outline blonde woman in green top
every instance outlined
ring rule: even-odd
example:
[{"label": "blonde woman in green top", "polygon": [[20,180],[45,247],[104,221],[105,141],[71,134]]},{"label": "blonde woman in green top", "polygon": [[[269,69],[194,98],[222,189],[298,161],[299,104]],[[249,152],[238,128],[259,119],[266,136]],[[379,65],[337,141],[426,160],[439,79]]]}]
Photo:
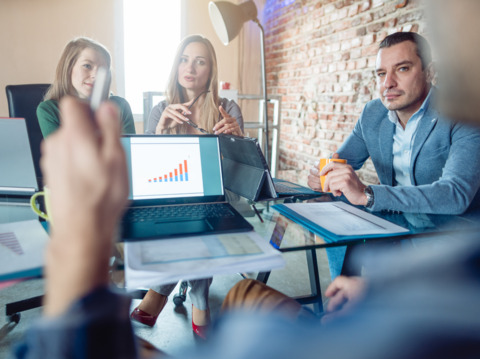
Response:
[{"label": "blonde woman in green top", "polygon": [[[61,124],[58,105],[59,100],[66,95],[74,96],[84,99],[89,99],[95,80],[97,69],[101,67],[111,68],[111,56],[108,50],[101,44],[91,39],[84,37],[80,37],[72,40],[67,44],[62,54],[56,69],[55,78],[46,95],[43,102],[37,107],[37,116],[42,133],[44,138],[56,131]],[[126,134],[134,134],[135,130],[133,117],[131,109],[127,101],[121,97],[115,96],[110,96],[110,100],[115,103],[119,108],[122,125],[122,131]]]}]

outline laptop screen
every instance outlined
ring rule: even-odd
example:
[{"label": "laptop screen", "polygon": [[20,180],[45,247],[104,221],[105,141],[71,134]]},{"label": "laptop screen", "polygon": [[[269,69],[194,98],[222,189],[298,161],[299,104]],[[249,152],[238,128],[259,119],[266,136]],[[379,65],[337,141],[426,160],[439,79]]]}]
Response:
[{"label": "laptop screen", "polygon": [[129,198],[134,201],[148,202],[161,200],[159,203],[186,203],[220,201],[224,195],[219,145],[217,136],[194,135],[190,136],[177,135],[157,136],[132,135],[122,137],[122,143],[125,149],[129,174],[130,189]]},{"label": "laptop screen", "polygon": [[38,186],[29,141],[25,120],[16,118],[0,118],[0,194],[25,195],[31,195],[37,190]]}]

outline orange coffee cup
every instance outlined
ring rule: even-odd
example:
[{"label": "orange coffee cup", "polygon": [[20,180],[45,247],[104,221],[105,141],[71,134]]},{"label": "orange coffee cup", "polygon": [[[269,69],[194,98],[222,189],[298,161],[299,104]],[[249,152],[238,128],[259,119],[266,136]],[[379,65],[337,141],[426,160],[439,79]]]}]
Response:
[{"label": "orange coffee cup", "polygon": [[[346,163],[348,162],[344,159],[325,158],[321,158],[320,160],[319,167],[319,171],[321,171],[325,165],[326,165],[331,162]],[[322,191],[324,191],[324,187],[325,183],[326,175],[324,176],[320,176]]]}]

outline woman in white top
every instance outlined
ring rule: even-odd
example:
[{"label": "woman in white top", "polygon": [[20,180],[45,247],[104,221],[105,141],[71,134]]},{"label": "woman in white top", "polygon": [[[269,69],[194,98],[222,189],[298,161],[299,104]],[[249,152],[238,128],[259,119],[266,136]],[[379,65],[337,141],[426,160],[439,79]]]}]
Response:
[{"label": "woman in white top", "polygon": [[[243,135],[243,120],[240,109],[234,101],[219,98],[218,91],[218,83],[217,64],[215,52],[209,40],[199,35],[193,35],[187,37],[180,43],[170,75],[166,98],[152,109],[149,119],[146,134],[202,134],[202,133]],[[192,302],[192,328],[197,335],[204,338],[210,319],[208,304],[208,294],[212,278],[189,281],[190,295]],[[177,283],[150,288],[140,305],[131,314],[131,318],[149,326],[153,326],[158,316],[163,309],[169,296],[175,287]]]}]

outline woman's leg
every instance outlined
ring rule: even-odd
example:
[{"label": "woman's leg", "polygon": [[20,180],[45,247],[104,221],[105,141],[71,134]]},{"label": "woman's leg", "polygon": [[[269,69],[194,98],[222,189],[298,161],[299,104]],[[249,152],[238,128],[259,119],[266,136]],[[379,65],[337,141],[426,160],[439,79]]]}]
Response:
[{"label": "woman's leg", "polygon": [[146,313],[154,317],[159,315],[159,314],[163,309],[167,301],[168,297],[175,287],[176,283],[171,284],[159,286],[149,289],[147,293],[137,308]]},{"label": "woman's leg", "polygon": [[195,324],[199,326],[204,326],[209,324],[210,320],[209,306],[208,305],[209,288],[212,282],[213,278],[209,278],[205,279],[188,281],[191,288],[190,293],[190,297],[192,301],[193,306],[192,311],[192,319]]},{"label": "woman's leg", "polygon": [[177,283],[173,283],[164,285],[156,286],[152,286],[151,289],[152,290],[158,293],[167,297],[171,294],[175,287],[176,287]]},{"label": "woman's leg", "polygon": [[158,316],[163,309],[168,299],[169,294],[172,292],[176,285],[176,283],[167,285],[159,286],[153,289],[149,289],[149,290],[141,302],[138,307],[136,307],[130,315],[132,319],[142,323],[151,327],[155,325]]}]

